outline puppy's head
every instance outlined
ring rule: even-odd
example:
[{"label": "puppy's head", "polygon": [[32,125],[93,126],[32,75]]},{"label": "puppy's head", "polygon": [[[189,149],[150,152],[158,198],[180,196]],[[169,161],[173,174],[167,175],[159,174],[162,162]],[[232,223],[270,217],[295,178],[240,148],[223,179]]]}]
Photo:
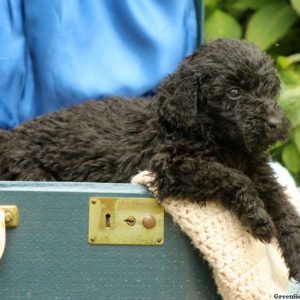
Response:
[{"label": "puppy's head", "polygon": [[192,55],[186,58],[182,65],[178,68],[177,72],[167,78],[161,86],[158,93],[161,97],[161,116],[168,126],[176,130],[195,135],[199,132],[203,133],[203,125],[212,130],[215,139],[222,143],[237,147],[248,152],[259,152],[264,150],[270,145],[281,139],[285,139],[288,135],[289,123],[276,103],[275,99],[279,92],[280,86],[280,81],[271,58],[250,42],[230,39],[220,39],[202,46]]}]

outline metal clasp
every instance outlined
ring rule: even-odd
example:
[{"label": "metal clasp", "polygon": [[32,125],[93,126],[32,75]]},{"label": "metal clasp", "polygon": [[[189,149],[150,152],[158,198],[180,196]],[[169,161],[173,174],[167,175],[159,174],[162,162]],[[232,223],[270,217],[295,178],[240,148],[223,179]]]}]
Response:
[{"label": "metal clasp", "polygon": [[4,210],[5,216],[5,222],[6,228],[16,227],[18,225],[19,221],[19,211],[16,205],[0,205],[0,209]]},{"label": "metal clasp", "polygon": [[89,201],[89,229],[88,240],[90,244],[107,244],[140,245],[159,245],[163,244],[164,238],[164,208],[158,204],[157,200],[153,198],[124,198],[92,197]]}]

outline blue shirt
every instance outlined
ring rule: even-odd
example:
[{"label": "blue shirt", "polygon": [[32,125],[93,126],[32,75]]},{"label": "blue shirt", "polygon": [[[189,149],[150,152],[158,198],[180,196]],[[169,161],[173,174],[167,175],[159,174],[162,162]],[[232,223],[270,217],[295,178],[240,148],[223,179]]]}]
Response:
[{"label": "blue shirt", "polygon": [[2,0],[0,4],[0,128],[11,128],[35,116],[71,105],[77,104],[89,98],[101,98],[111,95],[139,96],[153,90],[166,75],[174,71],[183,58],[195,50],[197,38],[197,26],[195,9],[193,0],[153,0],[149,1],[129,0],[91,0],[87,1],[75,0]]}]

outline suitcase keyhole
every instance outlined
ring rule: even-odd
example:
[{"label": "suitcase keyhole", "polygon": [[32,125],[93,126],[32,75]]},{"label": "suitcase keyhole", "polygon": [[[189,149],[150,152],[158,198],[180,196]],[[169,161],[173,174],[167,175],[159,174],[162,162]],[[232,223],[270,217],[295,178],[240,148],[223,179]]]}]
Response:
[{"label": "suitcase keyhole", "polygon": [[106,214],[105,217],[105,225],[107,229],[109,229],[111,225],[110,223],[111,215],[110,214]]}]

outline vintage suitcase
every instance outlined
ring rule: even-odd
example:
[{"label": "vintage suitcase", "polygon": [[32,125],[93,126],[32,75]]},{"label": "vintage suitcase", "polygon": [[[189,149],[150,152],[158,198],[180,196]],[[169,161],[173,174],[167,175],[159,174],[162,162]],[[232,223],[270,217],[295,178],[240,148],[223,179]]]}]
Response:
[{"label": "vintage suitcase", "polygon": [[[19,222],[16,228],[6,228],[7,237],[5,251],[0,263],[0,300],[34,299],[38,300],[67,299],[77,300],[92,299],[178,299],[183,300],[204,299],[219,299],[210,269],[199,253],[194,249],[189,240],[166,214],[163,222],[163,212],[158,218],[155,213],[149,212],[157,223],[147,228],[142,224],[143,216],[148,214],[147,205],[155,209],[156,201],[149,199],[151,195],[143,186],[129,184],[65,183],[29,182],[0,182],[0,205],[16,205],[19,211]],[[137,218],[120,220],[126,225],[121,232],[113,237],[123,245],[96,244],[101,236],[105,236],[103,243],[110,243],[110,235],[114,230],[115,214]],[[125,236],[132,227],[139,231],[130,236]],[[98,233],[96,226],[105,227],[107,231]],[[138,244],[127,245],[128,241]],[[139,245],[141,244],[154,243],[154,245]],[[7,218],[8,226],[12,218]],[[157,230],[153,237],[149,233],[153,232]],[[105,210],[110,209],[109,214]]]}]

